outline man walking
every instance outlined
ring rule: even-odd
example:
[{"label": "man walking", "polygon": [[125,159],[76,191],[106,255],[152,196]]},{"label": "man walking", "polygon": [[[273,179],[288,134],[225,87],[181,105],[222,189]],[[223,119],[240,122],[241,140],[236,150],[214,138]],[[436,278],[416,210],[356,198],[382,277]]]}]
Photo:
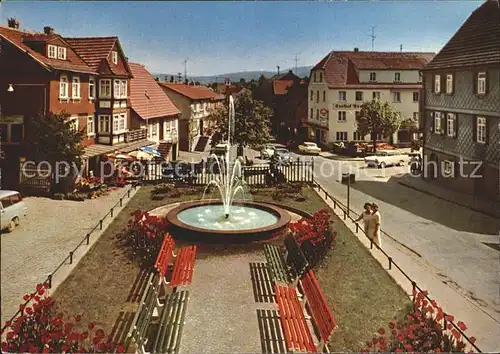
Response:
[{"label": "man walking", "polygon": [[381,248],[381,215],[378,209],[378,205],[376,203],[372,203],[372,220],[371,220],[373,227],[371,228],[373,233],[372,238],[375,243]]}]

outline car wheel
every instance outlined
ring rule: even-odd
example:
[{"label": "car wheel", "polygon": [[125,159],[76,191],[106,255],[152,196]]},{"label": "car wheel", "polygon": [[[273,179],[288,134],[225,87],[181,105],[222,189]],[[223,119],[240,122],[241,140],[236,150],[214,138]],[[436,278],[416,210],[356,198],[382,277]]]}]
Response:
[{"label": "car wheel", "polygon": [[15,224],[15,226],[19,226],[20,224],[20,219],[17,217],[16,216],[13,220],[13,221]]},{"label": "car wheel", "polygon": [[16,225],[14,221],[15,220],[11,220],[8,225],[6,229],[8,233],[9,232],[12,232],[14,229]]},{"label": "car wheel", "polygon": [[380,162],[379,168],[385,168],[386,167],[386,163],[382,162],[381,164]]}]

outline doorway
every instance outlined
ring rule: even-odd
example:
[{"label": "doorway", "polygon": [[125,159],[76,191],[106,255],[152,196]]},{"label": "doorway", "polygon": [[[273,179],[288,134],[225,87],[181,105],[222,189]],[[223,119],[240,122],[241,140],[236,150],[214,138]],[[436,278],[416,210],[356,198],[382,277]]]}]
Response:
[{"label": "doorway", "polygon": [[204,130],[203,121],[201,118],[199,121],[199,135],[203,136],[204,134]]},{"label": "doorway", "polygon": [[319,145],[321,144],[321,134],[320,129],[316,129],[315,132],[316,144]]}]

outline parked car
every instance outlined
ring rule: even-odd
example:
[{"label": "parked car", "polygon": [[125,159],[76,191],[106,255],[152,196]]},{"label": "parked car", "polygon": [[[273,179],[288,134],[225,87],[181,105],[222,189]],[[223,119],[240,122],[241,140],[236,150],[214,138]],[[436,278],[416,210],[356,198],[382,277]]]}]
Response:
[{"label": "parked car", "polygon": [[281,148],[286,149],[286,146],[281,144],[275,143],[268,143],[270,144],[266,144],[264,148],[261,151],[261,158],[264,159],[269,159],[273,156],[275,149]]},{"label": "parked car", "polygon": [[225,156],[225,155],[229,149],[229,145],[226,143],[221,143],[219,144],[218,144],[210,150],[210,154],[214,154],[218,156]]},{"label": "parked car", "polygon": [[372,166],[380,168],[384,168],[387,166],[400,166],[405,164],[409,161],[408,155],[404,154],[397,150],[388,150],[384,151],[378,151],[372,156],[365,157],[364,161],[367,166]]},{"label": "parked car", "polygon": [[19,192],[10,190],[0,190],[0,230],[6,230],[9,232],[13,231],[15,227],[19,225],[22,218],[24,218],[27,214],[27,207],[23,200],[21,195]]},{"label": "parked car", "polygon": [[321,152],[321,148],[318,147],[316,143],[310,142],[304,142],[304,143],[298,146],[298,148],[301,153],[308,154],[312,154],[317,155]]},{"label": "parked car", "polygon": [[292,163],[293,159],[288,149],[284,148],[276,148],[272,157],[272,160],[276,161],[278,163],[287,165]]}]

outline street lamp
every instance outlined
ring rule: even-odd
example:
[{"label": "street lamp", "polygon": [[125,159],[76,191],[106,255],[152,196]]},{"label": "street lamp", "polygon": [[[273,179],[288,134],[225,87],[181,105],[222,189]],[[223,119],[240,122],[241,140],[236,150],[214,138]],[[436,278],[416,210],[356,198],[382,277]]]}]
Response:
[{"label": "street lamp", "polygon": [[11,84],[9,84],[7,91],[9,92],[13,92],[14,90],[13,85]]},{"label": "street lamp", "polygon": [[350,212],[350,191],[351,183],[354,183],[355,181],[355,174],[348,172],[346,173],[342,173],[341,178],[341,183],[346,183],[347,185],[347,215],[349,218]]}]

